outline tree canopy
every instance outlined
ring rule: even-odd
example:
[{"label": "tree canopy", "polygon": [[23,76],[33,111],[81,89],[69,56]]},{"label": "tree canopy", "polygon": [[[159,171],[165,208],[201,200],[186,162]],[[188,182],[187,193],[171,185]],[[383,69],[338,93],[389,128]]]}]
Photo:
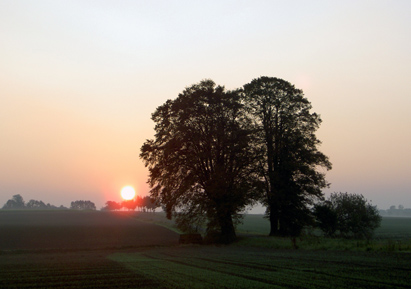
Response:
[{"label": "tree canopy", "polygon": [[3,209],[24,209],[25,207],[25,203],[22,196],[19,194],[15,194],[17,195],[13,195],[12,199],[8,200],[5,205],[4,203]]},{"label": "tree canopy", "polygon": [[379,227],[381,222],[381,218],[376,207],[366,200],[363,195],[358,194],[340,193],[333,193],[328,199],[327,201],[317,204],[314,211],[317,220],[318,226],[326,235],[331,236],[339,235],[344,238],[371,238],[375,229]]},{"label": "tree canopy", "polygon": [[279,78],[261,77],[245,85],[243,89],[243,99],[248,112],[252,117],[255,127],[257,144],[262,152],[259,164],[259,172],[261,177],[265,182],[265,194],[261,202],[266,206],[271,226],[270,235],[298,235],[304,225],[309,219],[310,213],[309,206],[313,204],[313,199],[322,197],[322,188],[327,186],[324,173],[319,171],[319,167],[331,170],[331,164],[326,156],[318,150],[320,143],[315,134],[321,122],[319,115],[310,112],[312,107],[310,103],[304,96],[302,90],[296,88],[288,82]]},{"label": "tree canopy", "polygon": [[72,201],[71,204],[70,209],[77,210],[96,210],[96,207],[94,203],[88,200],[85,201],[83,200]]},{"label": "tree canopy", "polygon": [[178,220],[190,219],[191,221],[206,222],[208,232],[216,228],[220,234],[220,241],[229,242],[235,239],[234,221],[237,215],[256,199],[258,179],[253,166],[256,160],[256,154],[253,145],[253,135],[238,91],[226,91],[224,87],[218,86],[211,80],[204,80],[187,88],[174,100],[168,100],[153,113],[152,119],[155,123],[155,139],[147,140],[142,147],[140,156],[148,167],[150,175],[151,196],[165,208],[168,217],[176,216]]},{"label": "tree canopy", "polygon": [[155,123],[155,138],[146,141],[142,147],[140,156],[149,168],[150,176],[151,196],[164,207],[169,218],[175,216],[178,224],[187,229],[206,222],[208,230],[218,227],[223,240],[229,241],[235,238],[234,223],[238,214],[249,205],[259,201],[266,206],[271,226],[270,235],[297,236],[305,224],[312,220],[310,208],[315,200],[323,198],[322,189],[328,186],[323,169],[327,170],[332,169],[328,157],[318,150],[320,143],[315,134],[321,122],[320,116],[310,111],[312,107],[301,91],[288,82],[278,78],[260,77],[245,85],[241,90],[227,91],[210,80],[206,80],[187,88],[174,100],[168,100],[153,113],[152,119]]}]

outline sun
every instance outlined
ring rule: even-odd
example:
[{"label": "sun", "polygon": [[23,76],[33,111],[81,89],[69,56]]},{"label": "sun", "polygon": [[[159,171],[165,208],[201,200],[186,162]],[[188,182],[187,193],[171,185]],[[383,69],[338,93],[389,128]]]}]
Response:
[{"label": "sun", "polygon": [[126,200],[130,200],[134,198],[135,196],[135,191],[133,187],[129,186],[126,186],[122,188],[121,193],[122,198]]}]

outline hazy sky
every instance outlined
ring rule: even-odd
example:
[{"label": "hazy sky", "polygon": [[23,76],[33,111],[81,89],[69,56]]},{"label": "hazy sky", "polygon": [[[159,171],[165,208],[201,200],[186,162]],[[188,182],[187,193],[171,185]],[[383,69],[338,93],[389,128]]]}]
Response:
[{"label": "hazy sky", "polygon": [[120,189],[126,185],[133,185],[141,196],[148,194],[147,171],[139,157],[141,144],[154,134],[151,113],[168,99],[173,99],[187,86],[209,77],[229,89],[237,88],[262,75],[282,78],[302,89],[313,106],[313,111],[322,115],[323,123],[317,135],[323,143],[320,150],[330,157],[333,167],[326,179],[332,183],[326,194],[336,191],[360,193],[380,208],[401,204],[411,207],[411,44],[411,1],[358,1],[118,1],[0,0],[0,207],[15,194],[21,194],[26,201],[34,199],[57,205],[69,206],[71,201],[83,199],[94,201],[99,209],[109,200],[120,201]]}]

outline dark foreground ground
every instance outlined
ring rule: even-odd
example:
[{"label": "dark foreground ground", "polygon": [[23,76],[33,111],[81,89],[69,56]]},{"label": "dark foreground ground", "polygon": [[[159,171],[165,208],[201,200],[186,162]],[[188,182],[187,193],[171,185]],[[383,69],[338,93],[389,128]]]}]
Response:
[{"label": "dark foreground ground", "polygon": [[22,251],[71,250],[85,250],[127,248],[147,246],[161,246],[177,244],[179,236],[168,229],[145,222],[138,221],[137,214],[121,212],[65,211],[0,211],[0,251]]},{"label": "dark foreground ground", "polygon": [[97,212],[61,212],[57,213],[42,212],[35,216],[31,211],[24,215],[8,215],[0,212],[0,288],[411,288],[411,254],[406,252],[368,252],[309,250],[288,250],[235,245],[219,246],[178,245],[178,234],[156,225],[139,221],[138,215],[116,214]]}]

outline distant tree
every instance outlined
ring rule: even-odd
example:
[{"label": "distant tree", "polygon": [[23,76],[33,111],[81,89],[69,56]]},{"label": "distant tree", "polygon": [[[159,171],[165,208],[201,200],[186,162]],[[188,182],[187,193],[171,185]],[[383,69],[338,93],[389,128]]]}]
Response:
[{"label": "distant tree", "polygon": [[323,172],[319,171],[319,168],[331,169],[331,164],[327,156],[318,150],[320,143],[315,134],[321,123],[320,115],[310,112],[312,107],[309,101],[303,96],[303,91],[286,81],[278,78],[266,77],[260,77],[245,85],[243,89],[243,98],[247,111],[251,115],[257,136],[255,146],[259,147],[261,152],[259,166],[260,177],[265,181],[265,194],[261,201],[267,208],[266,212],[270,221],[270,236],[294,236],[300,233],[304,225],[311,223],[311,214],[310,209],[314,200],[323,197],[322,189],[328,186]]},{"label": "distant tree", "polygon": [[31,209],[48,209],[48,206],[42,201],[40,201],[34,200],[33,199],[31,200],[30,201],[26,203],[26,208]]},{"label": "distant tree", "polygon": [[364,195],[343,193],[334,193],[329,197],[328,201],[316,207],[318,208],[325,208],[334,213],[330,214],[322,214],[317,211],[316,215],[317,219],[320,224],[320,228],[327,234],[329,234],[333,224],[329,219],[331,215],[335,214],[337,218],[336,232],[343,238],[371,238],[375,229],[379,227],[381,222],[381,217],[376,207],[371,205],[363,196]]},{"label": "distant tree", "polygon": [[136,200],[134,199],[130,200],[124,200],[122,203],[122,207],[131,211],[134,211],[136,209],[137,205]]},{"label": "distant tree", "polygon": [[158,208],[159,207],[154,199],[149,196],[145,196],[143,199],[143,203],[145,208],[149,211],[150,211],[154,212],[156,208]]},{"label": "distant tree", "polygon": [[22,196],[19,194],[17,194],[13,196],[12,199],[8,200],[4,206],[3,205],[3,209],[24,209],[25,207],[25,203]]},{"label": "distant tree", "polygon": [[168,217],[184,218],[194,213],[203,219],[209,231],[217,230],[219,235],[219,241],[226,243],[233,241],[236,237],[234,220],[246,207],[254,202],[256,191],[257,177],[252,166],[256,160],[252,139],[252,132],[249,126],[249,121],[245,115],[238,91],[226,91],[224,87],[218,86],[211,80],[204,80],[199,83],[187,88],[174,100],[169,100],[157,109],[152,115],[152,119],[155,123],[155,139],[146,141],[142,147],[140,156],[148,167],[150,174],[149,182],[151,187],[150,195],[156,202],[165,208]]},{"label": "distant tree", "polygon": [[114,201],[108,201],[107,200],[106,205],[102,210],[106,210],[110,211],[119,210],[123,207],[122,206],[121,204]]},{"label": "distant tree", "polygon": [[136,207],[138,211],[142,211],[142,210],[144,206],[144,201],[142,197],[138,196],[135,199]]},{"label": "distant tree", "polygon": [[96,210],[96,207],[94,203],[88,200],[86,201],[82,200],[72,201],[71,204],[70,209],[77,210]]}]

